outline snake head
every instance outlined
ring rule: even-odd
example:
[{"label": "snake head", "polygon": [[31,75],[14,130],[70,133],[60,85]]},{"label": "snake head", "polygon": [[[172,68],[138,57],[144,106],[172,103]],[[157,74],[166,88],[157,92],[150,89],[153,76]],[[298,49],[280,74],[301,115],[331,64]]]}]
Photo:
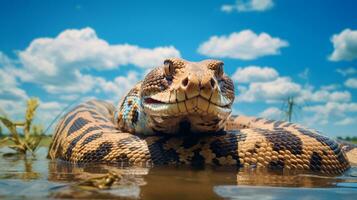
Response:
[{"label": "snake head", "polygon": [[231,79],[224,73],[223,62],[218,60],[204,60],[200,62],[189,62],[185,60],[177,58],[171,58],[165,60],[162,66],[155,68],[146,76],[141,85],[141,95],[143,109],[149,119],[148,121],[149,125],[154,131],[158,131],[166,133],[176,133],[184,131],[201,132],[214,132],[222,129],[225,121],[231,113],[231,106],[234,100],[234,85]]}]

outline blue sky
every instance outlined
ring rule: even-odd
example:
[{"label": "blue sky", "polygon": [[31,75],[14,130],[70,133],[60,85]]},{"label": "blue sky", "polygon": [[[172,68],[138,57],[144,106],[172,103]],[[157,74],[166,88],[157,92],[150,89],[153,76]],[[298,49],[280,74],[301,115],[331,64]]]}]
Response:
[{"label": "blue sky", "polygon": [[194,61],[209,58],[216,58],[225,61],[225,72],[233,77],[236,87],[235,113],[278,119],[284,117],[280,112],[284,99],[293,96],[299,105],[294,121],[316,128],[331,136],[344,135],[357,135],[357,68],[356,64],[357,56],[357,2],[353,1],[322,0],[304,1],[262,0],[189,1],[57,1],[12,1],[0,1],[0,107],[16,118],[21,118],[25,99],[32,96],[38,96],[41,102],[39,123],[47,123],[67,105],[76,99],[101,98],[117,102],[120,97],[153,66],[161,63],[164,58],[170,56],[177,56]]}]

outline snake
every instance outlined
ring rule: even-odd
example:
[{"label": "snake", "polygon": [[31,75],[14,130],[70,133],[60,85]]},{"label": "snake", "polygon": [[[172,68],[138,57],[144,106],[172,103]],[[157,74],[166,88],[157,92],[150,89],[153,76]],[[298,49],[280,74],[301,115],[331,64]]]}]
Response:
[{"label": "snake", "polygon": [[224,72],[222,61],[210,59],[197,62],[192,62],[179,58],[168,58],[160,65],[154,68],[121,99],[117,106],[102,100],[90,100],[80,104],[72,109],[60,119],[55,129],[47,158],[74,163],[106,163],[133,166],[185,165],[194,166],[230,166],[238,168],[278,170],[304,172],[324,174],[341,174],[351,167],[342,145],[334,140],[325,136],[320,132],[295,123],[232,114],[232,107],[235,97],[234,81]]}]

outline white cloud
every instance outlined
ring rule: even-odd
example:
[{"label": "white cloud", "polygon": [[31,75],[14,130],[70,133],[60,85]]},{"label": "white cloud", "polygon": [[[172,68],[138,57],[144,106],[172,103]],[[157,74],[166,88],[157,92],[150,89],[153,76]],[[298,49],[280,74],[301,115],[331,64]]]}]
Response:
[{"label": "white cloud", "polygon": [[33,40],[29,46],[25,50],[18,53],[19,59],[24,68],[16,72],[22,81],[41,84],[46,91],[50,93],[71,93],[76,92],[85,93],[93,89],[97,78],[83,73],[84,70],[92,69],[97,70],[111,70],[123,65],[127,65],[131,64],[142,68],[146,68],[161,64],[164,59],[168,57],[180,57],[180,52],[172,46],[162,47],[158,47],[150,49],[128,44],[118,44],[112,45],[97,36],[94,30],[90,28],[74,29],[64,31],[54,38],[40,38]]},{"label": "white cloud", "polygon": [[[293,81],[290,77],[281,77],[275,68],[267,67],[254,67],[250,66],[243,68],[238,68],[236,72],[234,73],[233,78],[238,83],[236,101],[239,108],[239,103],[244,102],[248,103],[261,102],[270,106],[263,111],[257,114],[265,118],[281,120],[284,113],[275,106],[282,105],[289,97],[293,97],[296,106],[304,112],[302,120],[303,124],[314,127],[318,125],[324,125],[333,124],[341,126],[345,126],[357,122],[345,118],[350,118],[357,119],[357,118],[353,117],[354,113],[357,113],[357,103],[352,103],[352,96],[350,92],[346,90],[337,90],[341,86],[337,84],[324,85],[317,89],[308,84],[302,85]],[[309,79],[307,75],[305,79]],[[306,104],[310,105],[312,106],[306,106]]]},{"label": "white cloud", "polygon": [[281,120],[282,116],[283,116],[283,112],[279,109],[275,107],[270,107],[266,109],[263,112],[259,113],[259,116],[264,118],[277,120]]},{"label": "white cloud", "polygon": [[162,63],[165,58],[170,57],[180,57],[180,52],[172,46],[167,46],[151,48],[145,48],[134,45],[126,44],[110,44],[106,41],[98,37],[93,29],[89,28],[82,29],[73,29],[64,31],[54,38],[40,38],[34,39],[28,47],[24,50],[17,51],[17,58],[13,60],[0,52],[0,107],[9,113],[8,114],[16,119],[22,119],[24,111],[26,107],[26,101],[31,93],[29,95],[21,88],[22,84],[30,83],[40,87],[45,91],[40,97],[58,97],[59,101],[41,101],[38,111],[39,121],[46,126],[71,101],[77,100],[83,101],[89,98],[103,98],[115,103],[138,81],[142,78],[140,74],[132,71],[109,80],[104,77],[93,74],[97,71],[104,70],[114,70],[121,66],[128,65],[133,65],[137,67],[140,72],[146,71],[153,67]]},{"label": "white cloud", "polygon": [[340,68],[336,69],[336,72],[340,73],[343,77],[344,76],[353,75],[357,73],[357,71],[354,67],[350,67],[345,69]]},{"label": "white cloud", "polygon": [[0,51],[0,97],[1,99],[16,100],[20,99],[21,100],[27,99],[28,97],[25,91],[18,86],[21,85],[17,82],[16,77],[12,70],[11,70],[14,66],[14,65],[13,61]]},{"label": "white cloud", "polygon": [[347,102],[351,101],[351,93],[347,91],[334,91],[336,92],[332,92],[327,95],[326,94],[326,98],[327,100],[325,101],[338,102]]},{"label": "white cloud", "polygon": [[78,94],[67,94],[63,95],[59,95],[59,97],[58,95],[59,99],[66,101],[73,101],[79,98],[81,96]]},{"label": "white cloud", "polygon": [[333,91],[338,87],[335,85],[324,86],[318,90],[314,90],[314,88],[307,84],[303,86],[297,83],[292,81],[290,77],[280,77],[278,72],[274,68],[268,67],[263,67],[250,66],[243,68],[238,68],[232,77],[235,82],[242,83],[248,83],[248,85],[243,85],[241,84],[237,87],[238,91],[237,102],[260,102],[273,103],[286,100],[289,97],[293,97],[297,103],[310,102],[350,102],[352,98],[351,92],[345,91]]},{"label": "white cloud", "polygon": [[298,95],[301,90],[301,86],[291,81],[291,79],[287,77],[280,77],[275,80],[268,82],[255,82],[251,83],[246,91],[240,91],[239,95],[236,97],[238,102],[253,102],[258,101],[273,102],[280,101],[289,97]]},{"label": "white cloud", "polygon": [[239,67],[235,72],[232,77],[232,81],[233,80],[239,83],[259,82],[263,82],[270,81],[276,79],[279,75],[277,71],[273,68],[269,67],[249,66],[243,68]]},{"label": "white cloud", "polygon": [[19,85],[16,80],[15,76],[12,75],[8,70],[0,68],[0,86],[1,84],[0,91],[0,95],[1,99],[17,100],[19,99],[23,100],[28,98],[27,94],[26,93],[23,89],[19,88]]},{"label": "white cloud", "polygon": [[298,101],[302,102],[306,102],[310,101],[315,102],[347,102],[351,101],[351,96],[350,92],[346,91],[335,91],[321,90],[312,91],[311,89],[303,89],[297,99]]},{"label": "white cloud", "polygon": [[346,112],[357,112],[357,103],[343,103],[331,102],[327,102],[327,103],[323,105],[319,105],[309,106],[304,107],[304,110],[327,114],[332,113],[339,115]]},{"label": "white cloud", "polygon": [[[325,125],[323,124],[327,124],[329,119],[337,116],[339,118],[343,118],[342,120],[345,118],[348,113],[356,113],[357,111],[357,103],[352,102],[348,103],[330,102],[325,103],[327,104],[320,105],[306,106],[302,109],[305,111],[314,113],[313,117],[311,117],[307,118],[306,122],[309,124],[313,124],[315,123]],[[344,125],[341,121],[339,125]]]},{"label": "white cloud", "polygon": [[109,95],[109,98],[114,100],[114,102],[118,102],[139,80],[141,77],[135,72],[131,71],[130,70],[126,76],[120,76],[116,77],[113,81],[107,81],[103,79],[99,79],[99,87],[101,87],[104,92]]},{"label": "white cloud", "polygon": [[243,12],[260,11],[264,11],[270,9],[274,6],[274,4],[272,0],[237,0],[235,4],[228,4],[222,5],[221,9],[224,13],[225,12],[229,13],[235,10],[239,12]]},{"label": "white cloud", "polygon": [[357,78],[350,78],[346,80],[344,84],[345,84],[345,86],[350,88],[357,89]]},{"label": "white cloud", "polygon": [[334,51],[332,53],[329,57],[329,60],[334,61],[339,61],[344,60],[349,61],[353,60],[357,58],[357,30],[345,29],[340,33],[338,34],[334,34],[331,39],[331,43],[332,42],[334,47]]},{"label": "white cloud", "polygon": [[334,123],[336,125],[344,126],[346,125],[350,125],[356,123],[357,121],[355,118],[349,117],[347,117]]},{"label": "white cloud", "polygon": [[288,42],[279,38],[275,38],[264,32],[259,34],[259,35],[248,29],[240,32],[234,32],[227,36],[226,35],[220,36],[213,36],[207,41],[206,41],[199,46],[198,51],[200,54],[213,57],[228,58],[233,58],[238,59],[249,60],[264,56],[271,55],[275,55],[280,54],[280,48],[288,46]]},{"label": "white cloud", "polygon": [[[64,105],[58,102],[53,101],[51,102],[45,102],[41,101],[38,103],[40,103],[35,115],[34,122],[36,124],[43,124],[45,129],[53,119],[54,120],[57,115],[61,112],[64,107]],[[12,119],[18,121],[23,121],[25,118],[26,104],[26,100],[18,100],[16,101],[12,100],[0,99],[0,107],[5,113],[8,116]]]},{"label": "white cloud", "polygon": [[[26,107],[25,101],[17,101],[0,98],[0,114],[5,114],[8,116],[14,117],[15,120],[21,119],[20,117],[24,116]],[[6,113],[2,113],[3,110]]]},{"label": "white cloud", "polygon": [[40,100],[38,109],[37,110],[35,118],[35,123],[36,123],[44,125],[44,128],[47,128],[51,122],[56,119],[56,118],[62,111],[67,105],[67,104],[63,102],[51,101],[47,102],[43,101]]},{"label": "white cloud", "polygon": [[172,46],[162,47],[157,47],[152,49],[144,48],[135,45],[123,44],[119,44],[111,45],[104,40],[99,38],[94,30],[90,28],[85,28],[83,29],[74,29],[66,30],[61,33],[55,38],[39,38],[34,40],[26,50],[19,53],[19,56],[25,67],[45,74],[49,76],[59,73],[59,71],[64,69],[60,67],[72,68],[74,64],[79,68],[94,68],[99,70],[106,69],[116,69],[118,66],[132,64],[141,67],[151,67],[160,64],[167,57],[180,57],[180,52]]},{"label": "white cloud", "polygon": [[228,13],[230,13],[235,10],[236,6],[231,4],[226,4],[221,6],[221,11]]},{"label": "white cloud", "polygon": [[340,86],[339,84],[330,84],[328,85],[323,85],[319,88],[321,88],[321,90],[325,90],[330,91],[335,90],[341,87]]}]

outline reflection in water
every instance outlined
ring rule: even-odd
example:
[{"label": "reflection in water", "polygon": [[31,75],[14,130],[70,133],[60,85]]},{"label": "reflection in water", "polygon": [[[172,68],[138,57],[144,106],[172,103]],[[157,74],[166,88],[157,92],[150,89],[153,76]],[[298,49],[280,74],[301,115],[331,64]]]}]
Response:
[{"label": "reflection in water", "polygon": [[327,198],[334,199],[347,199],[357,194],[357,187],[356,168],[352,169],[343,176],[337,177],[329,177],[310,174],[298,175],[286,171],[282,172],[272,171],[242,170],[238,171],[230,168],[207,167],[203,169],[184,167],[156,167],[152,168],[138,167],[121,167],[113,165],[90,164],[84,165],[75,165],[64,162],[54,162],[45,159],[46,151],[41,150],[37,159],[26,159],[18,157],[3,158],[0,154],[0,198],[9,198],[25,196],[31,196],[37,199],[58,198],[71,199],[75,198],[90,199],[215,199],[280,199],[302,197],[317,199]]},{"label": "reflection in water", "polygon": [[14,154],[10,155],[4,156],[0,160],[0,164],[2,169],[8,169],[8,173],[0,174],[0,179],[21,179],[25,181],[27,181],[33,179],[37,179],[40,177],[40,173],[36,172],[33,168],[33,163],[36,162],[36,158],[32,157],[27,157],[21,154]]},{"label": "reflection in water", "polygon": [[[309,174],[299,175],[287,172],[247,170],[236,171],[236,170],[229,168],[206,167],[205,169],[195,169],[187,167],[166,167],[144,168],[119,168],[115,166],[101,165],[89,165],[83,166],[73,165],[62,162],[50,162],[50,174],[49,179],[52,181],[64,181],[70,182],[74,180],[79,181],[102,176],[110,172],[118,174],[121,174],[121,178],[112,189],[110,192],[106,191],[92,191],[78,192],[78,188],[72,187],[65,190],[58,190],[53,197],[70,198],[68,197],[77,198],[83,197],[86,195],[93,197],[94,194],[101,198],[113,198],[116,196],[136,198],[145,197],[145,199],[217,199],[221,197],[227,198],[227,194],[239,196],[239,192],[243,189],[235,190],[240,186],[245,186],[243,190],[247,193],[246,186],[252,186],[250,192],[259,186],[265,186],[258,188],[279,187],[329,188],[336,188],[341,183],[352,183],[353,188],[351,192],[357,192],[357,179],[350,177],[328,177]],[[256,189],[256,195],[261,191],[269,191],[267,190]]]},{"label": "reflection in water", "polygon": [[294,200],[308,199],[315,200],[325,200],[329,199],[334,200],[354,200],[356,197],[356,189],[346,188],[328,188],[330,189],[322,188],[317,188],[313,189],[305,188],[267,187],[258,187],[236,186],[217,186],[213,189],[219,196],[225,199],[234,199],[247,200],[251,199],[258,200],[269,200],[273,199],[280,200],[287,200],[285,199]]}]

